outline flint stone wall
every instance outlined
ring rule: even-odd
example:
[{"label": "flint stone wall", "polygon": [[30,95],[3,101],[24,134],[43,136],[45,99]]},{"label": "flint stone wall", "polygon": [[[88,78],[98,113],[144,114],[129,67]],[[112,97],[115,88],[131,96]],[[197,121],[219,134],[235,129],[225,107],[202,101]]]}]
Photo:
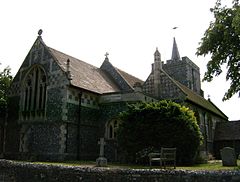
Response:
[{"label": "flint stone wall", "polygon": [[198,182],[206,181],[211,182],[235,182],[240,181],[240,170],[232,171],[196,171],[174,170],[165,170],[143,169],[111,169],[107,168],[67,166],[53,165],[39,164],[35,164],[24,162],[15,162],[2,159],[0,162],[0,182],[42,182],[52,182],[56,181],[61,182],[104,182],[129,182],[127,181],[135,182],[133,181],[142,182],[161,182],[165,181],[172,182],[193,182],[191,181]]}]

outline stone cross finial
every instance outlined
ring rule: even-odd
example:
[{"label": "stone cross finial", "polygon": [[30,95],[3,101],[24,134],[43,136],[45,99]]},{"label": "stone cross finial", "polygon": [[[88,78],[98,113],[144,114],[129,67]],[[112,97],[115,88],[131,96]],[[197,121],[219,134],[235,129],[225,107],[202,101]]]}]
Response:
[{"label": "stone cross finial", "polygon": [[105,54],[106,59],[107,58],[108,58],[109,53],[107,51]]},{"label": "stone cross finial", "polygon": [[39,29],[38,34],[40,37],[42,35],[43,31],[42,29]]},{"label": "stone cross finial", "polygon": [[105,54],[105,61],[109,61],[108,57],[109,53],[107,51]]},{"label": "stone cross finial", "polygon": [[106,143],[104,140],[104,138],[100,138],[100,141],[98,143],[100,146],[100,151],[99,156],[102,157],[104,156],[104,146]]}]

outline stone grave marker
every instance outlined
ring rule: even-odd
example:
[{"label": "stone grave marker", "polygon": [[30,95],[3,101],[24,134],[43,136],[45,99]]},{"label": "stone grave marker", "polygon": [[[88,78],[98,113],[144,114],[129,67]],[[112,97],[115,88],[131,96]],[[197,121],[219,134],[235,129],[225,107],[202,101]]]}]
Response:
[{"label": "stone grave marker", "polygon": [[224,148],[220,150],[222,161],[222,165],[225,166],[237,166],[237,160],[234,149],[230,147],[224,147]]},{"label": "stone grave marker", "polygon": [[100,149],[99,156],[96,160],[96,165],[99,167],[103,167],[107,166],[107,160],[104,156],[104,147],[106,143],[104,140],[104,138],[100,138],[100,141],[97,143],[100,145]]}]

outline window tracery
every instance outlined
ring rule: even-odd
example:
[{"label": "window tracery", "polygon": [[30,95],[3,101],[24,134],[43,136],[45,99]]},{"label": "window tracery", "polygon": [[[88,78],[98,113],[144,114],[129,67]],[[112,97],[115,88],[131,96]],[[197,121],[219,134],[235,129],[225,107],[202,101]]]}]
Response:
[{"label": "window tracery", "polygon": [[36,66],[27,74],[23,83],[22,98],[22,118],[23,120],[27,120],[37,118],[43,118],[45,114],[46,96],[46,75],[43,69],[39,66]]},{"label": "window tracery", "polygon": [[116,119],[114,119],[110,121],[107,126],[107,138],[110,139],[116,139],[117,134],[117,130],[119,127],[120,121]]}]

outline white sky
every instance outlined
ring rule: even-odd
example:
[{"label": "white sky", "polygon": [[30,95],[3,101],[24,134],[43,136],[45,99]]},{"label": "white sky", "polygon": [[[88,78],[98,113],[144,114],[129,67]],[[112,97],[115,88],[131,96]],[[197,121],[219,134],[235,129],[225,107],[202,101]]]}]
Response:
[{"label": "white sky", "polygon": [[[109,58],[111,63],[115,66],[145,81],[150,72],[153,61],[153,55],[157,46],[162,56],[162,60],[165,61],[171,58],[173,38],[175,35],[181,57],[186,55],[200,67],[202,77],[206,69],[206,65],[209,58],[199,57],[195,55],[198,44],[213,17],[209,10],[215,4],[215,0],[169,0],[165,1],[157,0],[43,0],[39,1],[33,0],[6,0],[0,2],[0,62],[2,63],[0,69],[8,65],[10,66],[14,75],[15,75],[35,40],[39,29],[43,29],[42,37],[45,43],[49,46],[98,67],[103,63],[105,51],[110,53]],[[206,82],[202,83],[202,87],[205,92],[205,98],[209,95],[212,101],[228,116],[230,120],[240,120],[239,110],[240,106],[239,98],[236,95],[231,99],[222,103],[222,98],[228,87],[224,75],[210,83]],[[174,26],[180,27],[173,32]]]}]

